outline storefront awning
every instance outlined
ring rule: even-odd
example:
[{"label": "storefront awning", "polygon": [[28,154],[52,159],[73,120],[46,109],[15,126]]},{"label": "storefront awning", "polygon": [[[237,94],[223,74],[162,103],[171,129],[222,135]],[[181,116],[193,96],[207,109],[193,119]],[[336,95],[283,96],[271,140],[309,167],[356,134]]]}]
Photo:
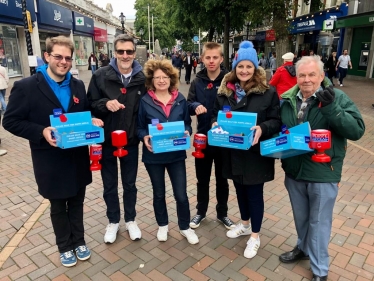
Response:
[{"label": "storefront awning", "polygon": [[373,26],[374,24],[374,12],[369,12],[371,13],[363,14],[357,14],[349,16],[339,18],[336,22],[335,28],[339,28],[349,27],[360,26]]}]

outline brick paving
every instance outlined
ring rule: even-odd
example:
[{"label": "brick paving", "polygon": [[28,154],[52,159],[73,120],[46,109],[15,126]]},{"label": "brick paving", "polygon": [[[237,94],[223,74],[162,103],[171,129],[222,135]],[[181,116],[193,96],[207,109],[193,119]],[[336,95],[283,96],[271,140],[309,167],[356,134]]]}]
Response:
[{"label": "brick paving", "polygon": [[[277,258],[280,253],[292,249],[296,242],[296,234],[289,199],[283,184],[284,174],[277,159],[275,180],[265,185],[265,213],[261,237],[261,246],[257,256],[250,260],[244,258],[243,253],[248,237],[229,239],[225,236],[226,229],[215,220],[215,181],[212,175],[211,203],[208,210],[207,218],[196,231],[200,239],[200,243],[192,246],[178,232],[175,203],[171,190],[170,182],[167,178],[167,199],[170,223],[168,242],[158,242],[156,236],[157,228],[152,205],[152,194],[149,177],[140,159],[137,187],[138,187],[137,220],[143,235],[142,240],[134,242],[130,240],[122,220],[120,231],[116,243],[109,245],[102,243],[107,221],[105,214],[105,204],[102,197],[102,185],[99,172],[94,172],[94,182],[88,186],[84,210],[85,214],[86,242],[92,251],[92,257],[86,262],[79,261],[74,268],[61,267],[49,216],[49,206],[40,216],[27,234],[19,239],[19,244],[5,261],[0,269],[0,281],[17,280],[52,280],[56,281],[75,280],[81,281],[88,280],[158,280],[218,280],[294,280],[301,281],[310,280],[312,275],[308,261],[303,261],[293,264],[281,264]],[[329,279],[334,281],[353,280],[361,281],[374,279],[374,163],[374,118],[372,104],[374,100],[374,81],[358,81],[346,79],[343,89],[359,107],[366,123],[366,132],[363,138],[356,142],[349,142],[340,190],[335,207],[330,247],[330,265]],[[30,152],[27,141],[13,136],[1,129],[2,147],[8,150],[8,154],[0,158],[0,256],[9,249],[10,242],[17,232],[21,233],[28,229],[25,223],[43,202],[43,198],[38,194],[31,163]],[[189,149],[187,161],[188,194],[190,201],[191,215],[195,214],[196,198],[196,182],[194,168],[194,160]],[[229,217],[238,222],[240,218],[234,187],[230,183]],[[90,72],[84,71],[79,74],[87,87],[90,77]],[[182,93],[187,94],[189,86],[182,82],[180,89]]]}]

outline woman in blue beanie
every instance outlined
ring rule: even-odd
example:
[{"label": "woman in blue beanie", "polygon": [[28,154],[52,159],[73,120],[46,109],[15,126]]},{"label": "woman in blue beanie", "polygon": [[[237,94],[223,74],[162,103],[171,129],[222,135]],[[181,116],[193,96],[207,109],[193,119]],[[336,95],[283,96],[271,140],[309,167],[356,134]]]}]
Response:
[{"label": "woman in blue beanie", "polygon": [[265,69],[258,66],[258,57],[251,41],[243,41],[233,60],[232,71],[223,78],[215,103],[212,122],[216,126],[218,111],[229,105],[231,111],[235,111],[257,113],[257,124],[250,129],[255,130],[252,146],[249,150],[242,150],[226,148],[222,148],[223,158],[223,176],[228,179],[232,179],[235,187],[242,223],[237,224],[236,228],[228,231],[227,236],[231,238],[236,238],[242,235],[251,235],[244,253],[245,258],[254,258],[260,246],[260,239],[259,234],[262,224],[264,209],[263,189],[264,183],[274,179],[274,158],[264,157],[260,155],[260,142],[269,139],[282,128],[279,111],[279,99],[274,87],[267,84]]}]

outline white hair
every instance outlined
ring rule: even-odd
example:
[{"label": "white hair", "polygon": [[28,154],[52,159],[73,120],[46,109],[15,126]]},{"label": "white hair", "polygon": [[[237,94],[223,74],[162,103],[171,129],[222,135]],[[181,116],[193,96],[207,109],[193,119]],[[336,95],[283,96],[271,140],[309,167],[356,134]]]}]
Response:
[{"label": "white hair", "polygon": [[295,65],[296,71],[296,75],[298,75],[298,70],[301,65],[308,64],[312,62],[315,62],[319,68],[320,74],[323,74],[324,72],[324,64],[321,60],[320,56],[318,55],[314,55],[312,56],[303,56],[300,60],[299,59]]}]

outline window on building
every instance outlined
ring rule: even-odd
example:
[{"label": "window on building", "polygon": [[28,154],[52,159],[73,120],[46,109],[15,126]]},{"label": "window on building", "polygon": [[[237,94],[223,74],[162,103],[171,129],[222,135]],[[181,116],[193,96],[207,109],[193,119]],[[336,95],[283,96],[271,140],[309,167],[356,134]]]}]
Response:
[{"label": "window on building", "polygon": [[7,25],[3,24],[0,24],[0,61],[2,66],[6,68],[10,77],[14,76],[18,76],[22,75],[21,61],[19,53],[19,47],[18,43],[17,36],[16,26]]}]

